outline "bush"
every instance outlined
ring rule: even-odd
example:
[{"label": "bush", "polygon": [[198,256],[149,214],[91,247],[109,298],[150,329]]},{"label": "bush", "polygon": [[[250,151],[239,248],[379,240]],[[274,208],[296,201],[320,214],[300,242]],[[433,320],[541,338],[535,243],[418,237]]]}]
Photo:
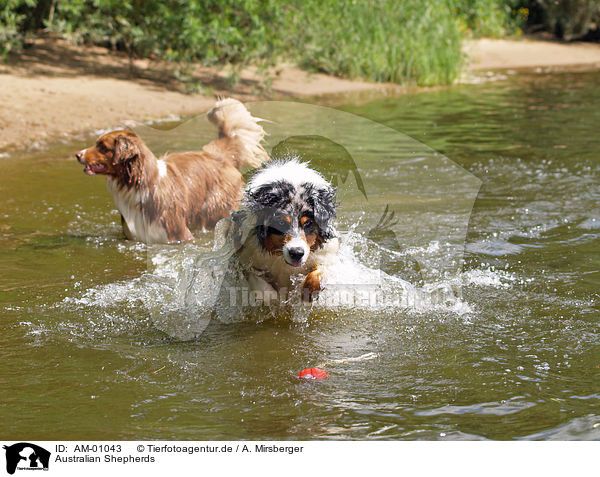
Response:
[{"label": "bush", "polygon": [[598,14],[600,11],[600,0],[536,0],[542,11],[542,17],[546,28],[560,38],[568,40],[576,37],[585,35],[589,30],[593,20],[598,18]]},{"label": "bush", "polygon": [[155,55],[166,59],[178,61],[199,61],[205,64],[228,62],[234,63],[247,62],[272,55],[276,42],[273,37],[274,32],[279,31],[279,2],[272,0],[263,1],[255,0],[169,0],[165,1],[151,0],[64,0],[59,2],[58,17],[51,29],[78,41],[87,41],[127,51],[132,55],[141,56]]},{"label": "bush", "polygon": [[454,0],[457,17],[464,23],[464,26],[476,37],[502,37],[508,34],[520,33],[523,26],[527,18],[528,9],[524,7],[529,3],[523,0]]},{"label": "bush", "polygon": [[26,15],[24,11],[31,9],[35,6],[35,0],[5,0],[0,6],[0,57],[4,58],[12,51],[18,51],[22,46],[24,35],[21,28],[26,19]]}]

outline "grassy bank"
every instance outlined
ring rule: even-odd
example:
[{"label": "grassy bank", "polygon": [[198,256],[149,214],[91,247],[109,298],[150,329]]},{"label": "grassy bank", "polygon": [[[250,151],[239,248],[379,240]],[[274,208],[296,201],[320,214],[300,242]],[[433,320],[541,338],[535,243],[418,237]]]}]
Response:
[{"label": "grassy bank", "polygon": [[500,36],[518,29],[526,16],[519,0],[203,0],[4,0],[0,5],[0,53],[5,55],[22,47],[27,38],[45,31],[54,32],[78,42],[87,42],[125,51],[132,57],[155,57],[176,61],[183,65],[194,62],[206,65],[226,64],[244,66],[250,63],[269,66],[281,61],[292,61],[305,68],[344,77],[424,85],[449,84],[459,75],[462,60],[461,41],[467,35],[485,35]]}]

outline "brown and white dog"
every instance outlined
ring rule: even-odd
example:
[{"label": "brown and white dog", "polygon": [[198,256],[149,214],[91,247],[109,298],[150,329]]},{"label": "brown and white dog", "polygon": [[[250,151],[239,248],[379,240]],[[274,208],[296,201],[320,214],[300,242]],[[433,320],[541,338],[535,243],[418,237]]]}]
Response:
[{"label": "brown and white dog", "polygon": [[327,268],[337,258],[339,239],[333,223],[336,215],[335,188],[317,172],[295,159],[271,162],[254,175],[245,188],[240,210],[232,214],[231,221],[227,233],[236,250],[235,255],[252,291],[275,293],[284,297],[301,282],[300,292],[303,300],[311,300],[321,288],[323,278]]},{"label": "brown and white dog", "polygon": [[243,189],[243,178],[239,168],[245,166],[258,167],[269,158],[261,143],[266,133],[240,101],[228,98],[218,101],[213,109],[208,113],[208,117],[218,130],[219,137],[203,147],[201,151],[173,153],[157,159],[138,135],[128,130],[118,130],[102,135],[94,146],[76,153],[77,160],[85,166],[84,172],[89,175],[101,174],[106,176],[107,186],[122,217],[123,230],[128,239],[150,243],[166,243],[193,240],[192,229],[212,229],[218,221],[237,208]]}]

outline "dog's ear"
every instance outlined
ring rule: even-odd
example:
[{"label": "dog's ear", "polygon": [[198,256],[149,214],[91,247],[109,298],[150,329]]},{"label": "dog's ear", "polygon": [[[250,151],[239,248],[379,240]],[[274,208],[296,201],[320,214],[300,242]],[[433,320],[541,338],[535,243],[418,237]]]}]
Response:
[{"label": "dog's ear", "polygon": [[123,163],[129,161],[138,157],[141,153],[140,149],[134,140],[124,136],[120,135],[115,138],[113,160],[113,164]]},{"label": "dog's ear", "polygon": [[320,230],[320,234],[323,239],[326,240],[333,238],[335,234],[332,222],[336,215],[336,189],[333,187],[329,187],[317,190],[314,200],[314,218]]}]

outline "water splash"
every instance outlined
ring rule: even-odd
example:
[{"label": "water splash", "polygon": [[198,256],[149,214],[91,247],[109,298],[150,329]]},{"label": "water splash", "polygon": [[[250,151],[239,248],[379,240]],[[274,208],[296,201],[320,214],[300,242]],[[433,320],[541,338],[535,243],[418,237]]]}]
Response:
[{"label": "water splash", "polygon": [[97,316],[98,312],[113,324],[116,316],[127,314],[147,317],[155,328],[178,340],[190,340],[199,337],[211,322],[223,323],[256,322],[267,320],[285,320],[303,324],[316,315],[331,316],[342,314],[367,314],[374,311],[387,315],[399,313],[420,314],[435,312],[465,316],[474,310],[461,296],[462,285],[501,288],[510,287],[518,280],[508,271],[485,268],[466,271],[454,276],[442,276],[435,280],[422,280],[417,284],[403,278],[407,262],[400,262],[394,273],[386,273],[384,263],[390,257],[408,257],[416,255],[434,262],[444,250],[438,242],[422,247],[412,247],[401,252],[392,251],[351,230],[342,234],[342,242],[337,261],[328,271],[325,277],[323,290],[312,303],[301,301],[300,280],[295,284],[297,288],[284,299],[266,304],[253,295],[243,273],[236,265],[232,251],[223,240],[223,235],[217,230],[213,247],[190,245],[179,248],[156,247],[144,250],[149,259],[150,269],[139,277],[90,288],[78,296],[71,296],[64,299],[60,305],[69,309],[88,310]]}]

